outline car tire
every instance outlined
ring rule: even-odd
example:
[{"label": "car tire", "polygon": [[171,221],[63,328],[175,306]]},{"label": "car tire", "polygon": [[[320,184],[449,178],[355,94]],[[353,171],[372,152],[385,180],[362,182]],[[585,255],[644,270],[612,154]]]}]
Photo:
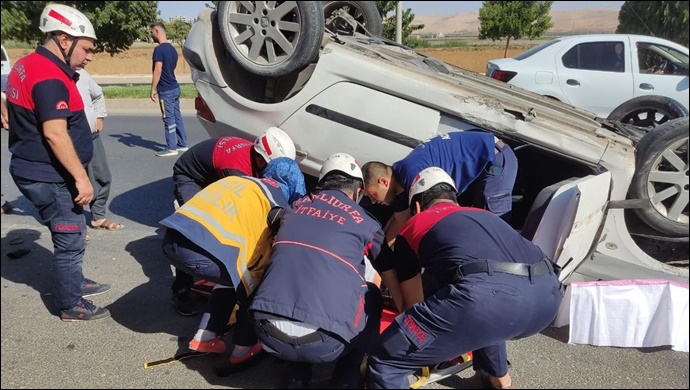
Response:
[{"label": "car tire", "polygon": [[634,209],[640,219],[653,229],[672,237],[688,237],[689,232],[688,201],[689,178],[687,174],[688,170],[688,146],[690,118],[684,117],[667,122],[650,131],[642,138],[637,146],[637,167],[636,172],[631,183],[630,194],[633,199],[649,199],[649,205],[644,208]]},{"label": "car tire", "polygon": [[[326,24],[328,28],[335,12],[339,9],[343,8],[367,31],[357,31],[363,33],[367,32],[372,35],[377,36],[381,36],[383,31],[382,24],[382,18],[374,2],[372,1],[324,1],[323,5]],[[333,30],[332,26],[330,29]]]},{"label": "car tire", "polygon": [[[317,1],[270,2],[266,1],[254,2],[254,9],[249,9],[244,5],[249,2],[231,1],[220,2],[218,9],[218,20],[220,33],[226,49],[234,60],[243,68],[255,75],[268,78],[276,78],[299,72],[315,60],[319,53],[324,33],[324,16],[322,3]],[[270,4],[278,4],[275,8]]]},{"label": "car tire", "polygon": [[688,116],[688,110],[677,101],[668,97],[653,95],[647,95],[634,98],[628,101],[623,103],[611,112],[607,119],[648,129],[649,130],[670,120],[686,116]]}]

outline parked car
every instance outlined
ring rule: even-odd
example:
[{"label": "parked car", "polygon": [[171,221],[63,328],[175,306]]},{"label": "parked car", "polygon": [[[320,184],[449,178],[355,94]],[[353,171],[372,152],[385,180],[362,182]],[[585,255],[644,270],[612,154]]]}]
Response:
[{"label": "parked car", "polygon": [[544,42],[512,58],[494,59],[487,63],[486,75],[493,78],[578,107],[592,112],[600,116],[647,128],[660,124],[672,119],[688,115],[689,102],[688,77],[688,48],[664,39],[646,36],[618,34],[594,34],[562,37]]},{"label": "parked car", "polygon": [[[197,116],[211,137],[230,135],[253,139],[269,126],[278,126],[290,134],[297,147],[297,160],[305,174],[316,176],[324,160],[334,152],[347,152],[362,162],[377,160],[391,163],[402,158],[421,141],[442,133],[479,129],[493,133],[513,147],[520,163],[514,194],[512,225],[538,244],[563,268],[563,280],[599,280],[640,278],[669,278],[687,282],[687,269],[674,268],[650,256],[651,251],[641,244],[640,235],[653,239],[657,250],[673,241],[688,242],[688,117],[664,123],[634,143],[628,127],[547,97],[445,63],[371,34],[357,32],[356,19],[347,15],[337,15],[339,25],[355,24],[335,32],[323,27],[324,20],[318,11],[320,2],[292,2],[285,8],[272,8],[272,2],[255,2],[255,8],[223,1],[217,10],[203,9],[187,36],[183,52],[199,95],[196,99]],[[315,59],[295,67],[290,55]],[[320,34],[303,39],[301,32],[320,30]],[[284,48],[282,56],[275,55],[276,43]],[[313,39],[322,42],[312,54]],[[249,61],[237,61],[238,55]],[[268,68],[274,76],[265,75]]]},{"label": "parked car", "polygon": [[9,73],[11,69],[12,64],[9,56],[4,46],[1,46],[1,65],[2,63],[1,71],[1,75],[6,77]]},{"label": "parked car", "polygon": [[1,86],[0,90],[2,94],[3,102],[5,99],[5,94],[7,82],[7,77],[11,69],[11,61],[4,47],[5,46],[1,46],[1,58],[2,62],[1,75]]}]

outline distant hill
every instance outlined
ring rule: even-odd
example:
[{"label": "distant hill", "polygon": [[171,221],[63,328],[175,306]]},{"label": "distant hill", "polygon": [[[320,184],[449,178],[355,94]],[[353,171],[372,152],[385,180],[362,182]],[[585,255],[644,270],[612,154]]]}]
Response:
[{"label": "distant hill", "polygon": [[[551,11],[551,15],[554,26],[546,33],[551,34],[609,33],[614,33],[618,25],[618,9],[602,8],[594,8],[583,10],[561,11]],[[413,24],[425,24],[425,29],[415,31],[415,35],[439,34],[468,35],[477,36],[479,27],[478,12],[462,13],[452,15],[416,15]]]}]

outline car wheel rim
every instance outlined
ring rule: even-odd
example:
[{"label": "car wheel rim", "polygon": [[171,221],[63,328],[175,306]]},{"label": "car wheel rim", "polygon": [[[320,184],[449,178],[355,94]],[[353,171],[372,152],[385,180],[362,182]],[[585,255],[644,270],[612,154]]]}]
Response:
[{"label": "car wheel rim", "polygon": [[232,41],[242,55],[248,60],[258,65],[275,65],[285,61],[293,54],[299,42],[301,25],[297,2],[263,1],[252,2],[248,1],[234,2],[234,7],[229,10],[229,29]]},{"label": "car wheel rim", "polygon": [[665,110],[651,107],[646,107],[638,109],[627,114],[622,118],[621,122],[645,128],[653,128],[670,120],[676,118]]},{"label": "car wheel rim", "polygon": [[[335,7],[326,11],[325,18],[325,26],[331,26],[337,16],[337,11],[342,10],[351,16],[358,22],[360,26],[366,27],[366,20],[364,15],[362,11],[357,7],[353,5],[349,6]],[[363,32],[362,30],[358,32]]]},{"label": "car wheel rim", "polygon": [[688,137],[674,143],[655,159],[650,172],[648,182],[648,194],[653,207],[662,215],[672,221],[684,224],[689,224],[688,208],[689,198],[688,188],[689,184],[688,167]]}]

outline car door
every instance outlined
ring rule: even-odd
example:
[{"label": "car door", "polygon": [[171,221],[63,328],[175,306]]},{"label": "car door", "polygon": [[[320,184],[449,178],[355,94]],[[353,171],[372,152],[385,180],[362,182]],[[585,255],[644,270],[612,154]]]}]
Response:
[{"label": "car door", "polygon": [[596,246],[608,199],[611,180],[611,172],[605,172],[598,175],[592,175],[572,181],[566,183],[556,190],[551,198],[537,227],[532,240],[552,261],[562,268],[560,277],[561,281],[566,281]]},{"label": "car door", "polygon": [[633,51],[633,60],[634,96],[654,95],[667,96],[681,103],[687,110],[689,107],[688,54],[686,49],[682,51],[677,48],[654,41],[646,40],[641,37],[634,40]]},{"label": "car door", "polygon": [[324,160],[333,153],[342,152],[350,154],[362,163],[374,160],[390,164],[406,156],[420,141],[434,136],[441,120],[439,111],[363,86],[352,83],[342,82],[331,86],[317,95],[278,126],[291,136],[297,147],[297,160],[306,173],[318,176],[318,172]]},{"label": "car door", "polygon": [[[572,105],[592,112],[601,117],[607,117],[614,108],[633,97],[631,56],[627,37],[618,39],[609,39],[605,41],[574,40],[572,45],[564,47],[556,56],[556,64],[559,86],[568,103]],[[616,54],[616,50],[621,44],[623,49],[620,59]]]}]

